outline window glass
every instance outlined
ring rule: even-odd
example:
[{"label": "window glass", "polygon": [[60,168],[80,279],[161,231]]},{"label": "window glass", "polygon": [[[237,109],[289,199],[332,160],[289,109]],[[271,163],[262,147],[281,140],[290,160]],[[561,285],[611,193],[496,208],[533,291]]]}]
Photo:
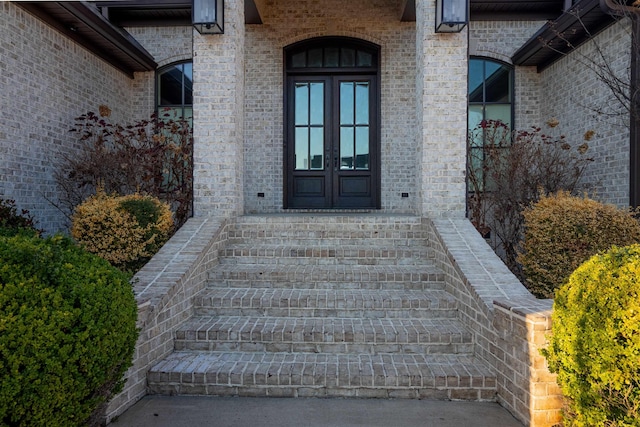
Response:
[{"label": "window glass", "polygon": [[341,50],[341,64],[339,64],[343,67],[351,67],[355,66],[355,49],[344,48],[342,49]]},{"label": "window glass", "polygon": [[183,78],[182,65],[168,67],[159,73],[158,89],[159,101],[159,105],[166,106],[179,105],[183,104],[182,99],[183,94],[182,90],[183,86]]},{"label": "window glass", "polygon": [[326,48],[325,51],[325,67],[338,67],[339,65],[339,48]]},{"label": "window glass", "polygon": [[478,58],[469,59],[468,92],[468,158],[469,176],[473,175],[478,181],[474,185],[483,190],[492,190],[492,184],[483,172],[483,163],[486,150],[485,147],[490,143],[486,138],[493,133],[486,131],[484,124],[488,121],[500,121],[506,125],[507,137],[513,125],[513,71],[512,67],[493,60]]},{"label": "window glass", "polygon": [[364,49],[360,49],[345,45],[337,43],[322,47],[312,46],[302,50],[293,52],[288,56],[287,63],[287,67],[292,69],[309,68],[366,68],[371,69],[376,67],[377,58],[377,54],[371,51]]},{"label": "window glass", "polygon": [[471,59],[469,63],[469,102],[483,102],[484,96],[483,92],[484,88],[483,81],[484,83],[484,74],[483,67],[484,61],[479,60],[475,59]]},{"label": "window glass", "polygon": [[[191,62],[183,62],[185,63],[172,64],[159,69],[157,73],[157,105],[161,118],[165,117],[173,119],[186,119],[190,122],[192,121],[193,87],[193,68]],[[169,112],[171,117],[168,116]]]}]

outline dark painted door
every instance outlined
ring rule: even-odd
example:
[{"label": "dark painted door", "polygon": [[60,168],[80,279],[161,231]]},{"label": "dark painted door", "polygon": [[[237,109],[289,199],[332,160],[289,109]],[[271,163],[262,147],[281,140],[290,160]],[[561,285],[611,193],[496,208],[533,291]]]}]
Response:
[{"label": "dark painted door", "polygon": [[376,208],[378,204],[378,138],[376,77],[371,75],[306,75],[288,77],[287,146],[287,208]]}]

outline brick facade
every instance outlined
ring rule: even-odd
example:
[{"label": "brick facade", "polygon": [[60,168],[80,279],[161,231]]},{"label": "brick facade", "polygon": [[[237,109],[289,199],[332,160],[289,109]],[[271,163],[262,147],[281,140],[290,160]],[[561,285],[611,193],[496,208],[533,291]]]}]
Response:
[{"label": "brick facade", "polygon": [[100,103],[111,106],[114,120],[121,120],[132,116],[133,80],[11,2],[1,2],[0,7],[0,90],[2,125],[0,129],[0,198],[14,198],[19,209],[28,209],[36,218],[38,227],[49,233],[65,230],[67,226],[66,218],[55,206],[58,201],[58,189],[53,177],[62,156],[72,156],[79,148],[68,131],[73,126],[74,118],[88,111],[96,111]]},{"label": "brick facade", "polygon": [[[242,1],[226,1],[224,36],[202,36],[189,27],[132,28],[128,30],[155,58],[160,66],[192,58],[194,73],[194,217],[139,274],[136,289],[140,312],[141,337],[125,391],[111,403],[109,417],[119,414],[145,394],[147,369],[171,351],[171,339],[177,326],[193,313],[191,298],[202,288],[226,241],[225,225],[244,213],[282,212],[284,152],[283,49],[292,43],[320,36],[347,36],[373,42],[381,47],[381,213],[413,214],[422,218],[430,229],[440,266],[446,274],[447,289],[460,303],[460,316],[475,333],[475,353],[497,371],[498,400],[523,422],[537,426],[550,426],[558,420],[559,393],[538,352],[550,327],[550,301],[536,301],[505,268],[465,219],[465,176],[467,109],[467,55],[491,58],[508,63],[512,53],[540,27],[540,22],[473,22],[459,34],[434,34],[434,2],[416,1],[417,22],[401,22],[396,0],[315,1],[311,0],[258,1],[263,25],[245,25]],[[3,125],[0,129],[0,198],[15,198],[19,207],[28,209],[38,218],[38,226],[50,232],[66,229],[65,217],[54,207],[57,191],[53,175],[62,155],[71,155],[81,148],[67,134],[73,118],[102,104],[111,106],[115,122],[145,117],[155,108],[155,72],[136,73],[133,80],[10,2],[0,3],[0,77]],[[554,115],[571,141],[580,141],[587,127],[598,133],[590,148],[596,161],[586,175],[601,199],[624,206],[628,200],[628,132],[626,121],[594,116],[593,107],[612,105],[609,93],[580,59],[593,56],[594,43],[589,43],[539,74],[534,67],[515,67],[515,126],[520,129],[539,124]],[[608,28],[595,39],[600,46],[606,46],[616,72],[624,73],[628,66],[628,23]]]},{"label": "brick facade", "polygon": [[560,123],[558,128],[566,135],[569,142],[575,145],[582,144],[584,132],[594,130],[596,134],[590,144],[589,154],[595,161],[587,168],[585,179],[592,187],[590,191],[592,196],[602,201],[623,207],[629,205],[629,120],[619,101],[615,99],[612,92],[596,75],[597,67],[606,63],[614,74],[624,81],[628,81],[629,75],[630,45],[631,30],[629,21],[624,21],[605,30],[596,36],[594,40],[587,43],[541,72],[541,108],[548,116],[557,118]]}]

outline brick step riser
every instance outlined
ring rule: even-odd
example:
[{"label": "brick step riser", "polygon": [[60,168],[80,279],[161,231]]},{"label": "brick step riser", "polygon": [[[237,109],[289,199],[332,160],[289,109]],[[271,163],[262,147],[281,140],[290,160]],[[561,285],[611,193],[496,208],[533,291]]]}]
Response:
[{"label": "brick step riser", "polygon": [[428,233],[425,227],[421,225],[409,224],[394,224],[390,225],[382,224],[331,224],[327,223],[313,224],[285,223],[287,224],[235,224],[227,228],[227,232],[234,237],[242,237],[246,235],[257,236],[270,236],[279,234],[285,236],[292,237],[298,235],[305,236],[303,235],[322,237],[339,237],[343,236],[354,237],[373,237],[426,238]]},{"label": "brick step riser", "polygon": [[429,355],[446,354],[473,354],[473,343],[438,343],[424,344],[406,343],[398,344],[334,343],[280,342],[234,341],[196,341],[175,339],[175,351],[222,351],[245,352],[288,353],[315,353],[338,354],[363,354],[376,355],[392,353],[397,354],[425,354]]},{"label": "brick step riser", "polygon": [[258,289],[262,288],[273,289],[282,289],[305,290],[317,289],[326,290],[411,290],[415,291],[424,290],[444,290],[446,286],[444,281],[404,282],[372,281],[363,282],[359,281],[344,282],[332,281],[306,281],[302,282],[298,280],[265,280],[223,279],[213,278],[208,281],[207,288],[239,288]]},{"label": "brick step riser", "polygon": [[[285,398],[371,398],[390,399],[451,400],[484,401],[495,402],[496,389],[480,389],[468,387],[451,388],[409,387],[392,388],[388,387],[373,387],[341,386],[329,387],[321,386],[295,385],[271,386],[250,385],[243,386],[224,384],[174,383],[162,382],[157,383],[149,382],[148,389],[150,394],[171,396],[176,395],[210,396],[215,397],[262,397]],[[336,382],[333,380],[326,380],[330,383]]]},{"label": "brick step riser", "polygon": [[276,255],[274,256],[253,257],[247,256],[231,256],[226,252],[220,260],[220,264],[231,265],[280,265],[284,266],[303,265],[337,265],[366,266],[370,265],[389,266],[415,266],[422,265],[424,261],[422,259],[410,258],[373,258],[333,257],[284,257]]},{"label": "brick step riser", "polygon": [[325,269],[317,269],[313,270],[304,268],[279,271],[243,271],[225,271],[219,268],[209,273],[209,281],[246,281],[250,282],[279,281],[290,283],[343,283],[347,285],[351,283],[368,283],[372,282],[385,283],[411,283],[440,282],[444,281],[444,273],[409,273],[374,271],[337,271],[329,267]]},{"label": "brick step riser", "polygon": [[420,398],[495,401],[496,377],[469,356],[406,354],[359,355],[304,353],[230,353],[178,352],[156,365],[148,375],[149,392],[159,394],[183,394],[229,396],[336,397]]},{"label": "brick step riser", "polygon": [[408,319],[408,318],[431,319],[452,319],[457,318],[458,314],[456,310],[444,308],[438,309],[357,309],[314,308],[312,309],[290,308],[246,308],[228,307],[230,308],[200,306],[196,305],[195,310],[195,316],[249,316],[254,317],[258,316],[275,317],[298,317],[302,318],[319,317],[373,318]]},{"label": "brick step riser", "polygon": [[360,246],[373,249],[383,247],[410,248],[428,248],[428,241],[423,238],[391,238],[338,236],[334,237],[324,236],[296,236],[276,235],[267,237],[259,235],[247,235],[242,237],[238,237],[228,236],[227,243],[231,245],[250,244],[259,244],[301,246],[312,248],[321,246],[326,247],[355,246]]}]

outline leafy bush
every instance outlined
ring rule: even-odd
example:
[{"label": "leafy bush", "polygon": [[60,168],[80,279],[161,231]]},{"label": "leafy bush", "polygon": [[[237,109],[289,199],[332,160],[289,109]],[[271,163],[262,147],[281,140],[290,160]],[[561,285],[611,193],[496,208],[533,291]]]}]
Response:
[{"label": "leafy bush", "polygon": [[14,200],[8,199],[0,199],[0,235],[12,235],[21,231],[38,232],[35,227],[34,217],[30,215],[28,210],[22,210],[19,214]]},{"label": "leafy bush", "polygon": [[[540,194],[548,194],[563,190],[575,192],[581,189],[581,179],[585,169],[592,159],[587,156],[588,142],[594,135],[594,131],[587,131],[582,142],[576,146],[570,145],[564,136],[552,136],[538,127],[512,132],[510,127],[499,121],[485,120],[469,133],[467,178],[469,215],[476,228],[483,234],[492,233],[492,246],[512,272],[522,279],[522,275],[517,255],[523,236],[524,220],[522,214],[524,208],[537,200]],[[547,122],[547,132],[558,126],[558,122],[553,119]]]},{"label": "leafy bush", "polygon": [[71,232],[73,237],[83,248],[107,260],[114,266],[126,271],[134,272],[141,268],[159,249],[167,240],[173,228],[172,214],[168,205],[154,197],[135,194],[124,196],[109,196],[100,188],[97,193],[78,206],[73,217]]},{"label": "leafy bush", "polygon": [[136,323],[137,305],[127,276],[111,266],[105,261],[77,247],[70,239],[60,236],[43,239],[33,236],[0,237],[0,426],[72,426],[99,425],[108,399],[122,387],[124,371],[130,366],[137,336]]},{"label": "leafy bush", "polygon": [[192,209],[193,161],[193,140],[190,122],[176,116],[174,111],[167,109],[152,114],[149,119],[137,121],[129,125],[112,123],[110,119],[111,111],[107,106],[101,105],[98,114],[89,112],[78,117],[72,132],[79,142],[78,149],[64,159],[62,167],[56,175],[56,181],[60,189],[60,208],[71,217],[76,207],[102,187],[107,193],[132,194],[137,192],[152,195],[169,204],[174,213],[176,223],[179,228],[190,217]]},{"label": "leafy bush", "polygon": [[627,247],[615,247],[608,252],[594,256],[575,271],[567,283],[558,289],[554,303],[552,334],[547,350],[543,352],[549,363],[550,369],[558,374],[558,381],[568,402],[568,407],[564,414],[566,426],[582,427],[601,426],[617,427],[630,426],[640,426],[640,282],[640,246],[635,245]]},{"label": "leafy bush", "polygon": [[548,196],[542,195],[538,202],[524,210],[525,226],[525,234],[523,250],[518,259],[522,263],[527,287],[535,295],[545,298],[553,298],[555,290],[566,281],[571,273],[582,263],[598,252],[609,249],[612,245],[625,246],[640,242],[640,225],[628,210],[621,210],[612,205],[606,205],[585,197],[575,197],[566,192],[562,191]]}]

